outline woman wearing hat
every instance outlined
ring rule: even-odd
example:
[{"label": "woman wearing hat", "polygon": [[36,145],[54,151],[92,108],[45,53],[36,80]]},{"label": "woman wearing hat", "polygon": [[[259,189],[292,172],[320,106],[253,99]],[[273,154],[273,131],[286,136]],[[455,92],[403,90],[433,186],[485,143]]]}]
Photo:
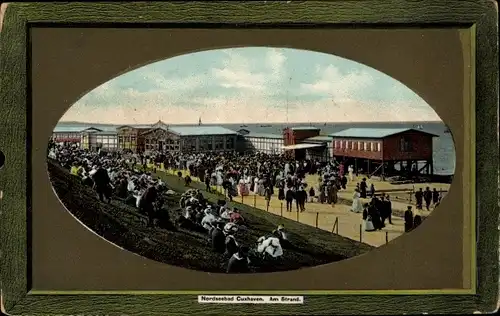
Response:
[{"label": "woman wearing hat", "polygon": [[226,252],[227,255],[231,256],[238,251],[239,245],[233,235],[237,233],[238,229],[237,225],[233,223],[227,223],[224,227],[223,231],[226,238],[225,240]]},{"label": "woman wearing hat", "polygon": [[272,231],[272,235],[276,236],[279,240],[281,245],[286,248],[291,246],[288,236],[286,232],[283,224],[280,224],[276,229]]},{"label": "woman wearing hat", "polygon": [[283,250],[281,246],[280,241],[279,239],[273,236],[268,237],[262,236],[257,241],[257,252],[261,254],[265,258],[266,254],[272,257],[273,258],[277,258],[283,255]]},{"label": "woman wearing hat", "polygon": [[212,229],[213,229],[214,225],[217,220],[217,217],[213,214],[211,209],[209,208],[208,208],[204,210],[204,216],[201,221],[201,224],[204,229],[210,234]]}]

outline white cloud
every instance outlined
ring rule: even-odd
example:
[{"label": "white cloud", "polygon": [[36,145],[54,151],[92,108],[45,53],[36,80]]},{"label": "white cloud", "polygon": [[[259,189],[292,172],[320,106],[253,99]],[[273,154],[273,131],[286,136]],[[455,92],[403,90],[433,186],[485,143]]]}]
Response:
[{"label": "white cloud", "polygon": [[224,51],[228,57],[221,68],[213,68],[212,73],[217,80],[220,86],[226,88],[241,89],[245,91],[263,94],[272,92],[274,87],[284,78],[284,69],[286,58],[284,54],[278,49],[270,49],[267,54],[264,64],[267,68],[263,71],[255,71],[258,65],[251,59],[247,58],[235,51]]},{"label": "white cloud", "polygon": [[284,72],[284,69],[286,61],[286,57],[281,50],[275,48],[270,50],[269,50],[266,56],[266,63],[268,67],[272,70],[271,75],[275,80],[277,79],[281,79]]},{"label": "white cloud", "polygon": [[357,94],[365,89],[375,84],[375,81],[372,75],[366,71],[353,72],[345,74],[341,73],[338,68],[330,64],[325,69],[321,69],[320,65],[316,65],[315,70],[318,75],[319,73],[319,79],[312,83],[302,83],[300,93],[303,95],[327,95],[335,100],[340,99],[350,99],[354,100]]},{"label": "white cloud", "polygon": [[149,71],[144,73],[144,79],[151,83],[155,85],[155,88],[161,90],[168,89],[171,91],[184,91],[193,89],[200,86],[204,85],[207,79],[207,76],[202,74],[186,77],[172,77],[168,78],[164,75],[156,71]]},{"label": "white cloud", "polygon": [[[439,120],[438,115],[420,100],[406,100],[402,93],[406,88],[401,84],[395,83],[388,93],[394,102],[370,102],[358,99],[363,91],[375,87],[377,79],[368,71],[355,71],[344,73],[331,64],[326,67],[318,65],[314,68],[318,80],[300,83],[298,91],[290,92],[299,96],[295,101],[292,97],[285,112],[286,100],[272,97],[288,88],[287,58],[282,49],[269,49],[264,59],[251,58],[240,54],[238,50],[224,50],[225,57],[221,66],[212,68],[197,75],[185,77],[174,76],[156,71],[140,71],[142,78],[153,86],[152,90],[119,89],[115,80],[102,85],[78,102],[63,116],[62,120],[72,121],[102,122],[119,124],[136,123],[150,123],[161,119],[166,122],[181,124],[195,124],[200,116],[204,122],[223,124],[227,123],[278,122],[345,122]],[[305,96],[314,96],[315,101],[299,101]],[[212,85],[222,87],[223,91],[212,89]],[[106,106],[93,106],[96,100]],[[233,90],[233,94],[224,94],[224,90]],[[205,86],[211,89],[199,89]]]}]

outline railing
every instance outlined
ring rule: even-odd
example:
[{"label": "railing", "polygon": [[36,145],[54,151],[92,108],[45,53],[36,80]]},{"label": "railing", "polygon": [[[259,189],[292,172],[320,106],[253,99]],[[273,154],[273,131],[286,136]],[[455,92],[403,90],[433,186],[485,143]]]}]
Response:
[{"label": "railing", "polygon": [[[389,238],[389,232],[375,232],[365,233],[363,224],[340,222],[341,215],[318,211],[311,211],[322,204],[312,203],[310,202],[306,203],[307,211],[301,212],[299,206],[294,202],[291,210],[286,206],[286,202],[277,200],[274,195],[269,201],[265,197],[257,194],[251,195],[239,195],[233,198],[233,202],[239,203],[274,214],[283,218],[286,218],[304,224],[358,241],[367,243],[375,246],[379,246],[387,243],[392,239],[400,235],[399,233],[390,233],[394,234],[393,238]],[[228,201],[227,192],[220,185],[210,186],[211,193],[218,195]],[[166,170],[159,168],[168,174],[175,175],[178,181],[184,181],[184,179],[177,176],[177,170]],[[195,177],[191,177],[194,183],[198,183],[196,189],[202,189],[201,186],[205,189],[205,184]],[[370,238],[364,236],[367,234],[371,234]],[[361,214],[357,214],[361,222]],[[376,239],[372,236],[376,234]]]},{"label": "railing", "polygon": [[[338,218],[337,216],[333,225],[332,230],[331,232],[334,233],[334,230],[337,235],[338,235],[339,226],[338,223]],[[320,213],[317,213],[317,218],[319,214]]]}]

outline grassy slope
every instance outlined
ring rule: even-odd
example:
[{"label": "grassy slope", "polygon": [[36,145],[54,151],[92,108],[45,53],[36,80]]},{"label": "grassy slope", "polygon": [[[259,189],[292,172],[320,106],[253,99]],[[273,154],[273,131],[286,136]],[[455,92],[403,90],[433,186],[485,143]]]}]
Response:
[{"label": "grassy slope", "polygon": [[[70,212],[90,228],[109,241],[128,250],[148,258],[165,263],[208,272],[223,272],[222,264],[226,260],[220,255],[212,252],[206,237],[198,233],[182,230],[174,232],[156,228],[146,228],[142,223],[135,209],[118,201],[113,201],[111,205],[104,204],[98,201],[92,191],[80,183],[59,166],[50,161],[48,165],[50,177],[56,192],[63,203]],[[238,236],[238,240],[247,244],[253,244],[257,238],[275,228],[278,223],[283,223],[292,234],[292,239],[297,249],[286,251],[285,258],[281,263],[259,267],[255,272],[265,272],[291,270],[303,267],[319,265],[348,258],[370,250],[374,248],[330,233],[243,205],[238,205],[243,215],[249,221],[250,226],[246,233]],[[176,178],[163,174],[157,174],[164,179],[172,189],[178,192],[187,190]],[[168,200],[169,211],[173,217],[177,214],[179,194]],[[205,194],[212,202],[219,197],[211,194]]]},{"label": "grassy slope", "polygon": [[[238,202],[238,197],[237,197],[229,204],[239,209],[244,217],[252,223],[257,223],[262,224],[261,228],[265,229],[265,231],[271,231],[276,228],[278,224],[284,224],[290,235],[295,236],[295,242],[299,242],[301,236],[307,238],[306,244],[322,247],[348,258],[364,253],[375,247],[346,238],[317,228],[288,219],[272,213],[243,204]],[[160,177],[173,189],[179,192],[187,190],[183,181],[179,181],[178,177],[161,172],[157,172],[156,176]],[[205,197],[214,202],[222,198],[218,193],[212,194],[205,191],[205,186],[203,183],[193,182],[190,187],[201,190]]]}]

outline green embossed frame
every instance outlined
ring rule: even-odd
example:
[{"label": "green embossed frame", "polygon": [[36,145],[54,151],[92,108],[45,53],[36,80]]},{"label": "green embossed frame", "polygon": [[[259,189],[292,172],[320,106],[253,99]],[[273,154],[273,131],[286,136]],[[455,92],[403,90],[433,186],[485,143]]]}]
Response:
[{"label": "green embossed frame", "polygon": [[[476,311],[489,312],[495,310],[498,290],[498,124],[498,88],[497,11],[493,1],[418,1],[386,0],[342,1],[245,2],[203,2],[165,3],[13,3],[8,6],[1,35],[0,148],[6,157],[6,164],[0,171],[0,189],[6,193],[0,202],[1,292],[2,311],[14,315],[44,315],[101,314],[112,315],[237,314],[285,315],[296,314],[306,315],[357,314],[468,313]],[[45,26],[55,23],[96,25],[113,22],[122,24],[134,23],[134,27],[140,27],[139,23],[181,23],[215,23],[235,25],[281,24],[322,25],[340,26],[350,23],[361,23],[382,26],[426,25],[468,27],[475,38],[475,100],[476,151],[476,205],[481,205],[477,212],[477,290],[475,295],[393,295],[389,292],[372,297],[368,295],[318,295],[306,296],[306,302],[303,306],[285,305],[198,305],[195,295],[123,294],[45,295],[30,293],[30,254],[29,249],[31,234],[27,220],[31,186],[26,180],[30,145],[26,129],[31,123],[28,107],[30,95],[27,71],[29,63],[28,36],[30,27],[41,23]]]}]

